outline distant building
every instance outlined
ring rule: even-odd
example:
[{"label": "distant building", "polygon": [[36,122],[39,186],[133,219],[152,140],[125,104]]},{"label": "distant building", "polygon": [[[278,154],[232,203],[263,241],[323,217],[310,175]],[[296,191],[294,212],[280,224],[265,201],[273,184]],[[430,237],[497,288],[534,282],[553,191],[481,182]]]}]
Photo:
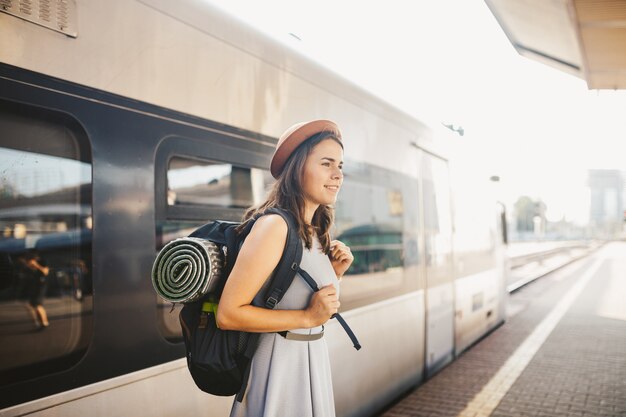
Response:
[{"label": "distant building", "polygon": [[625,177],[624,173],[618,170],[589,170],[590,204],[590,226],[593,235],[602,238],[615,238],[623,234],[624,212]]},{"label": "distant building", "polygon": [[546,212],[547,206],[543,201],[539,200],[536,201],[527,196],[520,196],[516,202],[513,209],[514,223],[514,227],[512,233],[513,240],[518,240],[539,239],[544,237],[546,230],[547,219],[546,218]]}]

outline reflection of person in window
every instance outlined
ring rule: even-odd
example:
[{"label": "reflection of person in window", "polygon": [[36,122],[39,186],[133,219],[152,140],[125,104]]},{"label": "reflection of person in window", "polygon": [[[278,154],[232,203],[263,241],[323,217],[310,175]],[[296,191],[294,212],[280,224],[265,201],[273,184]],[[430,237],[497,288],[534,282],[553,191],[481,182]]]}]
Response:
[{"label": "reflection of person in window", "polygon": [[27,274],[27,291],[29,304],[32,309],[33,317],[38,328],[43,328],[48,327],[49,323],[46,310],[43,306],[43,299],[45,295],[47,286],[47,277],[50,271],[49,267],[42,265],[41,260],[37,254],[33,252],[29,252],[17,258],[19,263]]},{"label": "reflection of person in window", "polygon": [[70,275],[72,280],[73,288],[73,293],[76,300],[82,301],[83,297],[83,284],[84,276],[87,272],[87,268],[85,262],[81,259],[77,259],[70,262]]}]

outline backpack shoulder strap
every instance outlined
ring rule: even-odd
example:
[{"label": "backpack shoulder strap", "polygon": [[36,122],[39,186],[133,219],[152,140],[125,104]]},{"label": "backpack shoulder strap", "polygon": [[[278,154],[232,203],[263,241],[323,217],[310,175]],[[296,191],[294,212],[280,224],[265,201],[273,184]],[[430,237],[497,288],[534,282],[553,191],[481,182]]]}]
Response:
[{"label": "backpack shoulder strap", "polygon": [[278,214],[285,220],[288,226],[287,237],[282,257],[273,273],[270,284],[265,292],[261,301],[262,306],[266,308],[273,309],[279,303],[292,282],[299,267],[303,251],[301,241],[298,234],[298,228],[292,214],[284,210],[276,208],[271,208],[264,214]]},{"label": "backpack shoulder strap", "polygon": [[[335,313],[331,318],[335,318],[340,324],[343,328],[351,340],[355,349],[360,351],[361,346],[356,336],[347,323],[339,313]],[[306,271],[299,267],[297,271],[298,273],[306,283],[311,288],[314,293],[320,290],[320,289],[316,282]]]}]

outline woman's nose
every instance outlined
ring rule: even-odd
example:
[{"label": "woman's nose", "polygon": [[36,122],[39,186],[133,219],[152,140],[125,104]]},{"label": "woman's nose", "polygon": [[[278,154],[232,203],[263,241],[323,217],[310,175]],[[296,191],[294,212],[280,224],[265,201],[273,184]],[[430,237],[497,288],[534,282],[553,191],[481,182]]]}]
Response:
[{"label": "woman's nose", "polygon": [[343,173],[341,169],[337,168],[333,173],[333,179],[339,179],[343,178]]}]

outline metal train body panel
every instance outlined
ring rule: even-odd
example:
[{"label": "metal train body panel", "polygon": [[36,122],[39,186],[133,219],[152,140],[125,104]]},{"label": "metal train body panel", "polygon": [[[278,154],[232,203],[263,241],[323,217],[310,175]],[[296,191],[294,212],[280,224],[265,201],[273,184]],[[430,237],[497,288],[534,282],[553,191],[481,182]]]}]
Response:
[{"label": "metal train body panel", "polygon": [[[342,309],[364,348],[356,353],[336,323],[327,326],[337,412],[341,416],[366,416],[375,413],[411,386],[423,380],[504,319],[503,262],[499,242],[475,248],[471,243],[473,230],[453,227],[460,219],[454,209],[456,190],[447,173],[446,144],[437,142],[428,127],[345,80],[200,1],[169,2],[157,0],[77,3],[78,35],[75,39],[0,12],[0,123],[6,130],[0,139],[0,152],[35,152],[21,138],[35,138],[38,155],[58,155],[60,151],[36,141],[41,130],[52,139],[76,144],[82,170],[90,170],[89,187],[76,191],[82,200],[76,209],[83,225],[72,238],[73,252],[88,251],[89,284],[66,305],[77,310],[81,320],[49,310],[53,321],[45,333],[25,333],[27,340],[39,340],[67,325],[73,341],[65,367],[33,376],[17,367],[0,384],[1,415],[67,415],[170,414],[221,415],[228,411],[232,399],[209,396],[196,389],[185,368],[183,347],[178,338],[175,313],[156,299],[149,277],[156,250],[169,240],[212,218],[238,219],[243,211],[238,199],[258,203],[268,185],[267,168],[277,136],[294,121],[330,117],[342,126],[346,150],[346,178],[337,209],[336,237],[350,243],[357,256],[351,272],[342,282]],[[203,206],[183,201],[191,186],[172,192],[173,175],[196,163],[198,168],[231,166],[229,181],[213,189],[228,190],[231,203]],[[490,211],[474,227],[497,236],[493,201],[481,201],[479,210]],[[49,192],[25,207],[43,212],[58,210]],[[14,222],[16,209],[0,207],[0,222]],[[18,299],[0,303],[0,329],[6,321],[1,314],[22,302]],[[12,240],[0,241],[0,252],[19,240],[16,227]],[[46,301],[63,300],[63,287]],[[60,242],[61,233],[54,231],[47,240]]]},{"label": "metal train body panel", "polygon": [[[82,24],[77,38],[73,39],[0,13],[4,36],[0,40],[0,59],[5,63],[166,108],[277,138],[285,127],[305,112],[313,119],[336,115],[354,159],[384,166],[393,158],[406,175],[415,175],[414,165],[404,155],[415,157],[410,142],[428,142],[430,133],[427,127],[295,52],[288,50],[245,26],[240,22],[198,1],[170,2],[149,0],[142,2],[117,0],[105,3],[78,2],[78,19]],[[371,153],[371,147],[384,134],[389,146]],[[44,39],[46,48],[33,47]],[[369,113],[376,113],[378,118],[369,117]]]}]

